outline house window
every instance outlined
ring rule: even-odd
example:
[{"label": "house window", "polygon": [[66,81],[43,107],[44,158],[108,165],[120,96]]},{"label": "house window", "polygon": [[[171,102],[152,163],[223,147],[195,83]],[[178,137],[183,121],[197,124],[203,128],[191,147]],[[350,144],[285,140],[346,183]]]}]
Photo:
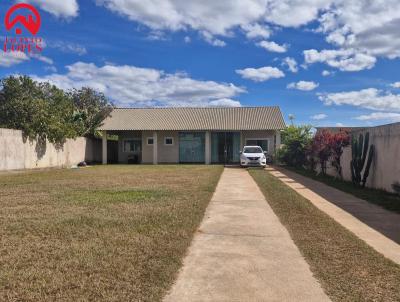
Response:
[{"label": "house window", "polygon": [[164,142],[165,146],[166,145],[172,146],[174,143],[174,141],[172,137],[165,137]]},{"label": "house window", "polygon": [[152,137],[148,137],[147,140],[147,145],[153,145],[154,143],[154,138]]},{"label": "house window", "polygon": [[260,146],[263,150],[264,151],[269,152],[269,140],[267,139],[250,139],[246,140],[246,145],[249,146]]},{"label": "house window", "polygon": [[128,153],[133,153],[140,152],[141,141],[139,140],[124,140],[123,143],[123,152]]}]

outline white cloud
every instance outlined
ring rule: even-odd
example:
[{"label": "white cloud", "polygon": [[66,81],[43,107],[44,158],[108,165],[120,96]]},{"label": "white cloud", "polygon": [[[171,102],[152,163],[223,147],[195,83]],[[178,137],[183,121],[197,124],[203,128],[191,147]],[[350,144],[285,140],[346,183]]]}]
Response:
[{"label": "white cloud", "polygon": [[258,69],[254,68],[248,68],[240,70],[236,70],[236,73],[240,74],[243,78],[253,80],[251,81],[260,82],[267,81],[267,80],[275,78],[281,78],[285,76],[285,75],[282,71],[277,68],[273,67],[263,67]]},{"label": "white cloud", "polygon": [[47,64],[52,65],[54,64],[53,60],[51,58],[38,54],[30,54],[29,56],[38,60]]},{"label": "white cloud", "polygon": [[400,38],[398,34],[398,30],[400,23],[400,2],[396,0],[382,0],[378,1],[358,0],[347,1],[345,0],[332,0],[333,6],[322,15],[319,21],[321,25],[320,30],[328,35],[327,41],[343,48],[354,48],[374,56],[384,56],[392,58],[400,56]]},{"label": "white cloud", "polygon": [[382,91],[374,88],[370,88],[357,91],[343,92],[335,93],[319,94],[319,99],[327,105],[348,105],[365,108],[373,110],[400,111],[400,95]]},{"label": "white cloud", "polygon": [[298,71],[298,65],[295,59],[290,57],[286,57],[283,61],[282,65],[287,66],[290,71],[294,73],[297,73]]},{"label": "white cloud", "polygon": [[331,75],[332,73],[332,72],[327,70],[323,70],[322,72],[322,76],[326,77]]},{"label": "white cloud", "polygon": [[151,30],[147,37],[147,40],[154,41],[163,41],[167,40],[166,36],[164,32],[159,30]]},{"label": "white cloud", "polygon": [[37,5],[42,9],[58,17],[62,17],[66,18],[71,17],[76,17],[78,14],[79,8],[78,4],[76,0],[26,0],[22,1],[22,0],[18,2],[26,2],[31,3],[35,5]]},{"label": "white cloud", "polygon": [[340,69],[342,71],[358,71],[366,69],[370,69],[374,66],[376,62],[376,58],[364,53],[360,53],[352,49],[326,50],[318,51],[314,49],[310,49],[303,52],[306,64],[325,63],[330,66],[336,68]]},{"label": "white cloud", "polygon": [[258,43],[257,42],[257,46],[261,47],[271,52],[283,53],[287,51],[287,45],[280,45],[272,41],[262,41]]},{"label": "white cloud", "polygon": [[[174,31],[192,29],[200,32],[205,31],[213,35],[229,36],[237,28],[243,29],[249,39],[261,37],[265,39],[270,38],[270,28],[276,25],[284,27],[298,27],[313,22],[319,26],[319,31],[325,35],[328,42],[342,49],[356,49],[361,53],[372,57],[381,56],[392,58],[400,57],[400,37],[397,32],[400,25],[400,1],[396,0],[284,0],[225,0],[213,1],[209,0],[197,1],[167,0],[96,0],[97,3],[132,20],[139,22],[153,29]],[[62,7],[68,1],[56,1],[46,0]]]},{"label": "white cloud", "polygon": [[[330,5],[335,1],[333,0],[273,0],[271,1],[266,1],[267,8],[265,12],[264,18],[271,23],[285,27],[298,27],[306,24],[312,21],[317,19],[319,11],[324,9],[328,9]],[[345,1],[347,0],[340,0]]]},{"label": "white cloud", "polygon": [[400,113],[380,112],[376,112],[366,115],[362,115],[355,118],[355,119],[363,121],[380,120],[400,121]]},{"label": "white cloud", "polygon": [[[267,22],[273,24],[286,27],[297,27],[308,23],[318,18],[318,12],[323,9],[327,9],[331,5],[334,0],[306,0],[302,1],[296,0],[225,0],[213,1],[209,0],[197,1],[167,0],[160,1],[154,0],[143,1],[139,0],[96,0],[97,3],[104,6],[113,11],[123,15],[132,20],[140,22],[152,28],[174,30],[181,30],[189,27],[196,30],[204,30],[213,34],[222,35],[226,34],[235,27],[239,26],[244,28],[251,26],[257,27],[257,25]],[[262,35],[266,37],[268,36],[265,31]],[[253,32],[259,31],[258,29],[254,29]]]},{"label": "white cloud", "polygon": [[327,118],[328,116],[325,114],[319,114],[309,117],[313,120],[322,120]]},{"label": "white cloud", "polygon": [[392,83],[390,86],[394,88],[400,88],[400,82],[394,82],[396,83]]},{"label": "white cloud", "polygon": [[76,54],[80,56],[87,54],[87,49],[83,46],[79,44],[69,42],[65,41],[57,41],[53,42],[49,42],[47,43],[47,47],[59,49],[61,51],[65,53],[69,53]]},{"label": "white cloud", "polygon": [[224,105],[231,106],[238,106],[240,103],[231,99],[242,93],[246,92],[245,89],[228,83],[219,83],[212,81],[201,81],[190,78],[187,74],[181,73],[169,74],[156,69],[142,68],[127,65],[119,66],[105,65],[101,67],[88,63],[78,62],[74,64],[66,67],[68,72],[64,74],[53,74],[43,77],[34,76],[35,79],[41,81],[48,81],[64,89],[77,88],[85,86],[91,87],[104,93],[119,105],[130,106],[218,106]]},{"label": "white cloud", "polygon": [[224,98],[222,99],[220,99],[209,102],[210,107],[211,106],[218,107],[241,107],[241,103],[239,101],[231,100],[233,99]]},{"label": "white cloud", "polygon": [[271,31],[268,26],[264,25],[263,27],[262,25],[255,23],[257,24],[247,24],[242,26],[242,28],[245,32],[248,39],[262,38],[266,39],[270,37],[271,35]]},{"label": "white cloud", "polygon": [[227,35],[232,28],[239,26],[245,26],[256,23],[254,21],[262,19],[266,9],[265,0],[253,0],[233,1],[229,0],[211,1],[192,1],[170,0],[159,1],[153,0],[146,1],[138,0],[97,0],[98,5],[103,5],[112,11],[116,12],[125,16],[132,20],[142,23],[153,29],[176,31],[191,28],[195,30],[208,32],[213,35]]},{"label": "white cloud", "polygon": [[26,53],[22,52],[8,52],[0,51],[0,66],[8,67],[22,63],[28,61],[32,58],[36,59],[47,64],[51,65],[55,64],[51,58],[38,54],[32,54],[34,53],[27,55]]},{"label": "white cloud", "polygon": [[226,45],[226,43],[225,42],[221,40],[216,38],[211,34],[209,32],[203,31],[201,34],[206,42],[214,46],[219,47],[225,47]]},{"label": "white cloud", "polygon": [[140,0],[96,0],[96,3],[131,20],[142,23],[152,29],[176,31],[191,29],[201,32],[207,32],[214,36],[229,36],[237,28],[244,30],[248,39],[261,38],[268,38],[271,34],[267,23],[287,27],[297,27],[317,19],[319,10],[327,8],[332,0],[307,0],[303,1],[295,0],[225,0],[213,1],[209,0],[199,1],[165,0],[161,1],[153,0],[144,1]]},{"label": "white cloud", "polygon": [[296,83],[291,83],[287,85],[287,88],[290,89],[295,89],[303,91],[311,91],[315,89],[319,86],[319,84],[312,81],[300,81]]},{"label": "white cloud", "polygon": [[29,60],[29,58],[25,53],[21,52],[8,52],[0,51],[0,66],[9,67],[13,65],[16,65]]}]

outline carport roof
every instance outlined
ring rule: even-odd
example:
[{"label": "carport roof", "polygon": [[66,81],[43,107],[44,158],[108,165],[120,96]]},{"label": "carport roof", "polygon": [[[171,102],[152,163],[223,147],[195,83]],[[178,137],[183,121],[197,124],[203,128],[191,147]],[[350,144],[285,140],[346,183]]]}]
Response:
[{"label": "carport roof", "polygon": [[112,131],[125,130],[169,130],[173,131],[216,130],[279,130],[285,128],[285,123],[281,111],[279,107],[246,107],[210,108],[193,108],[184,107],[180,108],[142,108],[128,109],[126,108],[114,109],[110,117],[107,118],[98,130],[108,130]]}]

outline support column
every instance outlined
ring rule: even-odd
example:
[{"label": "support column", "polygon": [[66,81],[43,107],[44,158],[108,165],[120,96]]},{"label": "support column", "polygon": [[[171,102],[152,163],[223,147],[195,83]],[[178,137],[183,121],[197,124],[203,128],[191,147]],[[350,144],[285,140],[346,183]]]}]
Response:
[{"label": "support column", "polygon": [[282,131],[278,130],[276,132],[276,141],[275,150],[276,152],[279,148],[280,150],[281,142],[281,132]]},{"label": "support column", "polygon": [[107,164],[107,131],[102,131],[102,164],[105,165]]},{"label": "support column", "polygon": [[153,164],[156,165],[158,164],[158,134],[155,130],[153,133]]},{"label": "support column", "polygon": [[241,148],[240,146],[240,151],[242,151],[244,147],[246,142],[245,143],[245,139],[243,131],[241,131],[240,134],[240,144]]},{"label": "support column", "polygon": [[208,130],[205,134],[205,163],[206,165],[210,165],[211,163],[211,132],[209,131]]}]

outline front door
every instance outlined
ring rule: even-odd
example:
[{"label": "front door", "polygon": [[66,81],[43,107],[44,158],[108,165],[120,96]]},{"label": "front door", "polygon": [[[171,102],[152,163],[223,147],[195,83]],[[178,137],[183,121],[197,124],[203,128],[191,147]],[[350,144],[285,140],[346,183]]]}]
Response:
[{"label": "front door", "polygon": [[197,132],[183,132],[179,134],[179,159],[180,163],[205,163],[205,134]]},{"label": "front door", "polygon": [[239,163],[240,159],[240,132],[213,132],[212,135],[211,148],[212,146],[212,163],[227,164],[235,164]]}]

